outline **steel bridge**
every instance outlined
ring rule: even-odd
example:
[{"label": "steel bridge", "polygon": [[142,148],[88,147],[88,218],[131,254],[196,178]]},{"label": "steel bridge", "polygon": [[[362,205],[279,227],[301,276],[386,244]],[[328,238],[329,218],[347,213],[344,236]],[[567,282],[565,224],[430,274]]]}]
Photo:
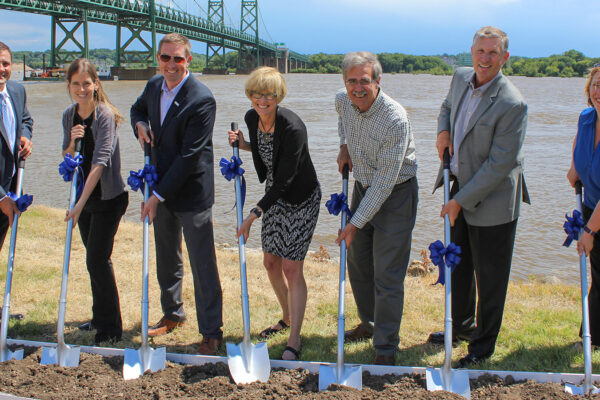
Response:
[{"label": "steel bridge", "polygon": [[[192,40],[206,43],[206,56],[208,69],[217,70],[225,70],[225,49],[238,51],[238,71],[243,72],[262,65],[268,65],[279,68],[282,72],[305,66],[308,60],[307,56],[282,47],[280,43],[273,43],[260,39],[258,29],[258,0],[241,2],[241,21],[239,29],[224,25],[223,0],[208,0],[208,16],[204,18],[148,0],[0,0],[0,9],[47,15],[51,16],[51,66],[55,67],[79,57],[89,57],[88,23],[92,22],[116,26],[116,68],[136,62],[156,67],[157,40],[155,35],[173,32],[181,33]],[[145,50],[129,50],[131,44],[136,44]],[[147,41],[142,36],[142,32],[150,32],[151,39]],[[77,50],[65,50],[68,44],[74,45]],[[81,29],[83,34],[78,35],[81,39],[76,38],[76,33]]]}]

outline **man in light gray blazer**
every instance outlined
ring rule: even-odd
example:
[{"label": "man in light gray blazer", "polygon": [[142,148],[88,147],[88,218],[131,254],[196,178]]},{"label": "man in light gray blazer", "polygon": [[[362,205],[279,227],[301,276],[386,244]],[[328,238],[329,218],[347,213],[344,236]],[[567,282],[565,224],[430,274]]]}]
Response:
[{"label": "man in light gray blazer", "polygon": [[31,137],[32,137],[33,120],[26,107],[26,95],[24,87],[20,84],[9,80],[12,72],[12,54],[9,47],[0,41],[0,248],[2,247],[8,228],[12,223],[14,215],[19,212],[14,201],[6,193],[15,190],[16,180],[16,165],[19,157],[27,158],[30,154],[32,149]]},{"label": "man in light gray blazer", "polygon": [[[527,120],[527,106],[518,90],[502,73],[501,69],[509,57],[507,35],[498,28],[488,26],[476,31],[471,49],[473,68],[460,68],[455,72],[448,95],[442,105],[438,120],[438,135],[436,145],[441,160],[445,149],[449,148],[451,156],[451,173],[454,179],[451,191],[451,200],[442,209],[441,216],[448,214],[452,227],[452,241],[462,248],[461,261],[453,272],[452,293],[453,341],[469,340],[468,354],[458,362],[458,367],[468,367],[488,359],[493,353],[501,324],[509,277],[518,216],[521,201],[530,202],[523,176],[523,158],[521,150],[525,135]],[[431,333],[428,342],[443,343],[444,332]],[[442,185],[442,169],[440,168],[435,188]],[[476,292],[479,297],[476,310]]]}]

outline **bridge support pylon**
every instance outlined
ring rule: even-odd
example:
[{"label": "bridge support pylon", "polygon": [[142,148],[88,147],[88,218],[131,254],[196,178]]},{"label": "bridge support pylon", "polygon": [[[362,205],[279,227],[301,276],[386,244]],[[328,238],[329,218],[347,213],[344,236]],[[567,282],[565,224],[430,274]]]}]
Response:
[{"label": "bridge support pylon", "polygon": [[[203,73],[214,74],[223,74],[227,73],[227,69],[225,55],[224,38],[221,38],[219,44],[206,43],[206,66]],[[208,20],[218,26],[224,26],[224,17],[223,0],[208,0]]]},{"label": "bridge support pylon", "polygon": [[[61,65],[68,63],[77,58],[84,57],[89,58],[88,24],[87,17],[87,10],[83,9],[80,18],[61,18],[56,16],[52,16],[51,21],[51,52],[50,67],[55,68]],[[83,44],[76,37],[77,30],[82,27],[83,29]],[[64,36],[57,44],[57,27],[61,29]],[[73,44],[78,50],[67,50],[63,48],[69,44]]]}]

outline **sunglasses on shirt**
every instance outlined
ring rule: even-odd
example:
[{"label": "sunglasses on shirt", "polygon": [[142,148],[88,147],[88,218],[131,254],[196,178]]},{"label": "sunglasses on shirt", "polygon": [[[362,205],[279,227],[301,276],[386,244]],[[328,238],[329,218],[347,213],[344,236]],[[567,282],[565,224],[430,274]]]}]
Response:
[{"label": "sunglasses on shirt", "polygon": [[186,58],[185,57],[177,56],[172,56],[165,54],[161,54],[160,53],[159,58],[161,61],[166,63],[171,61],[172,58],[176,64],[183,64],[186,60]]}]

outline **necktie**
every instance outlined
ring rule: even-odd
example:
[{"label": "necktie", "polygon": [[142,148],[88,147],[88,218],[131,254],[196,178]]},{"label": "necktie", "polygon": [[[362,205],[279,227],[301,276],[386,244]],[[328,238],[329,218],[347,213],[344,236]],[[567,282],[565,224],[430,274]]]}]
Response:
[{"label": "necktie", "polygon": [[14,115],[10,101],[8,97],[8,93],[6,91],[0,93],[1,97],[1,104],[2,120],[4,124],[9,142],[11,153],[14,148],[15,142],[15,136]]}]

